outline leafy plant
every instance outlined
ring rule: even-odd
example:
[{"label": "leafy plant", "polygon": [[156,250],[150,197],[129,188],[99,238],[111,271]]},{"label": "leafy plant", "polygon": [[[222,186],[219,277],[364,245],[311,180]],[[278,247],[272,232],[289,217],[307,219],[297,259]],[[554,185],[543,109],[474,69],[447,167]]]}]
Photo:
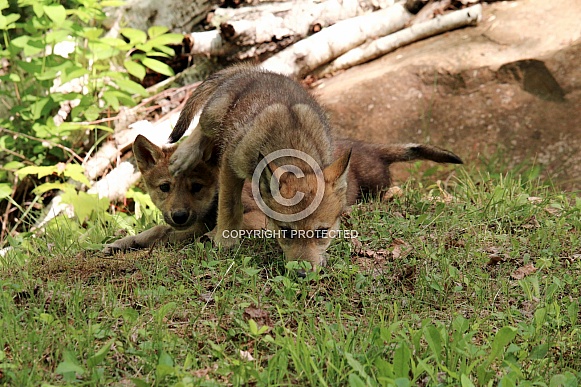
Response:
[{"label": "leafy plant", "polygon": [[[32,208],[22,205],[23,198],[33,195],[29,203],[38,203],[50,191],[61,188],[70,183],[54,180],[62,174],[88,186],[90,181],[82,177],[82,161],[112,130],[100,118],[114,114],[122,106],[134,106],[137,99],[148,94],[138,82],[146,75],[146,68],[164,75],[173,75],[172,69],[158,59],[174,56],[173,49],[168,46],[182,42],[182,35],[169,33],[166,27],[152,27],[147,32],[126,28],[121,30],[121,37],[108,37],[102,24],[105,19],[104,7],[121,5],[120,1],[72,0],[63,3],[53,0],[17,0],[18,13],[7,0],[0,0],[0,61],[3,65],[0,69],[0,165],[0,211],[5,214],[0,244],[7,237],[9,220],[19,219],[18,227],[25,224],[22,215],[26,213],[30,224],[37,215],[36,206]],[[36,187],[31,193],[23,179],[31,179]]]}]

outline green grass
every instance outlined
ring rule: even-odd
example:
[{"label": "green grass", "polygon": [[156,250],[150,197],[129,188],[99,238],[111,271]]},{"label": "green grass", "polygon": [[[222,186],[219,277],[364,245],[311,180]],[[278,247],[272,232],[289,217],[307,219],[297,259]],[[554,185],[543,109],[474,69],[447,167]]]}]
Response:
[{"label": "green grass", "polygon": [[[180,249],[165,247],[107,258],[86,247],[96,247],[114,233],[109,226],[62,224],[0,259],[0,384],[17,386],[38,385],[113,385],[162,386],[217,385],[426,386],[519,385],[576,386],[581,378],[581,317],[579,309],[581,286],[581,198],[540,185],[526,177],[462,171],[438,187],[432,178],[410,181],[403,187],[404,195],[388,203],[372,201],[357,205],[345,219],[343,227],[359,231],[359,246],[340,239],[331,246],[329,266],[323,272],[309,273],[305,279],[297,277],[298,262],[285,263],[273,240],[247,240],[234,252],[224,253],[196,243]],[[532,263],[537,270],[517,280],[517,269]]]}]

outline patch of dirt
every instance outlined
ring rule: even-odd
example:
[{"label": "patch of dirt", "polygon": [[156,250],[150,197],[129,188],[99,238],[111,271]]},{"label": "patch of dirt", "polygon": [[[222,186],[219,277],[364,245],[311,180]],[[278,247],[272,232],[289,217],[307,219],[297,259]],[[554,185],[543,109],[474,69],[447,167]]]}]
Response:
[{"label": "patch of dirt", "polygon": [[[410,45],[370,63],[353,68],[321,82],[315,92],[331,113],[332,120],[340,135],[376,142],[426,142],[452,149],[469,165],[478,162],[481,155],[488,155],[500,148],[509,168],[527,160],[534,160],[543,167],[545,175],[566,189],[581,189],[581,73],[581,25],[578,20],[581,9],[581,2],[575,0],[495,2],[484,6],[484,19],[477,27],[458,30]],[[394,168],[396,180],[405,178],[404,168]]]}]

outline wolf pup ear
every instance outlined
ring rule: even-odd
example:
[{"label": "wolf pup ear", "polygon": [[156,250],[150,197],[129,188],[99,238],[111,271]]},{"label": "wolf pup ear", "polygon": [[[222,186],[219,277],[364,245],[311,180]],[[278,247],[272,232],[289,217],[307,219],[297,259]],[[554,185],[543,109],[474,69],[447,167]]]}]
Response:
[{"label": "wolf pup ear", "polygon": [[347,180],[349,166],[352,150],[350,149],[330,165],[324,169],[323,173],[325,180],[325,182],[333,184],[337,191],[346,190],[348,178]]},{"label": "wolf pup ear", "polygon": [[153,167],[159,160],[165,158],[165,154],[162,149],[150,141],[143,135],[138,135],[135,140],[133,146],[133,150],[137,164],[139,169],[142,173]]}]

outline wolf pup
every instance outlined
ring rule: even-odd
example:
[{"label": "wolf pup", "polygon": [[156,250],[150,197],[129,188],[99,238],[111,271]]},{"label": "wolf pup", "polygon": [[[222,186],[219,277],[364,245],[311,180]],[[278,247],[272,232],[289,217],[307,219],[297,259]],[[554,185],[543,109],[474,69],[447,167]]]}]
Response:
[{"label": "wolf pup", "polygon": [[[189,170],[178,178],[173,177],[169,170],[169,164],[170,156],[174,153],[176,146],[162,148],[149,141],[145,136],[138,135],[133,145],[133,152],[147,190],[155,206],[160,209],[167,225],[158,225],[137,235],[125,237],[105,246],[103,251],[107,256],[116,252],[150,247],[157,243],[174,243],[189,240],[203,235],[215,228],[218,196],[218,173],[217,158],[213,158],[207,161],[198,163],[195,169]],[[245,188],[243,203],[245,209],[244,220],[244,229],[249,230],[261,229],[266,226],[266,221],[253,200],[249,188]]]},{"label": "wolf pup", "polygon": [[[144,248],[148,248],[157,243],[174,243],[192,239],[201,236],[213,228],[216,223],[218,184],[217,180],[218,172],[214,159],[207,162],[200,162],[197,167],[178,177],[173,177],[169,171],[169,160],[176,147],[162,148],[152,143],[143,136],[139,135],[134,142],[133,151],[147,189],[155,205],[161,210],[169,225],[159,225],[134,236],[128,236],[105,246],[103,252],[108,255],[121,251]],[[335,142],[335,155],[337,156],[349,149],[353,148],[348,175],[347,204],[352,206],[362,194],[374,195],[391,186],[391,177],[389,168],[392,163],[424,159],[444,163],[462,163],[461,159],[451,152],[437,147],[423,144],[375,144],[348,139],[340,139]],[[266,217],[259,209],[252,196],[250,183],[246,182],[243,190],[244,230],[259,230],[266,227]]]},{"label": "wolf pup", "polygon": [[346,205],[347,176],[351,152],[349,150],[334,160],[331,129],[323,109],[303,87],[285,76],[248,66],[236,66],[216,73],[199,86],[188,100],[170,137],[170,142],[176,142],[184,133],[196,113],[201,109],[200,121],[197,128],[177,149],[171,159],[170,170],[176,177],[196,167],[199,162],[210,159],[216,146],[220,147],[221,160],[220,165],[217,227],[214,242],[228,248],[239,242],[235,231],[241,229],[243,220],[242,191],[245,179],[253,179],[255,198],[269,220],[270,229],[275,231],[287,260],[308,260],[313,267],[325,264],[325,252],[331,241],[329,230],[338,230],[341,214]]}]

